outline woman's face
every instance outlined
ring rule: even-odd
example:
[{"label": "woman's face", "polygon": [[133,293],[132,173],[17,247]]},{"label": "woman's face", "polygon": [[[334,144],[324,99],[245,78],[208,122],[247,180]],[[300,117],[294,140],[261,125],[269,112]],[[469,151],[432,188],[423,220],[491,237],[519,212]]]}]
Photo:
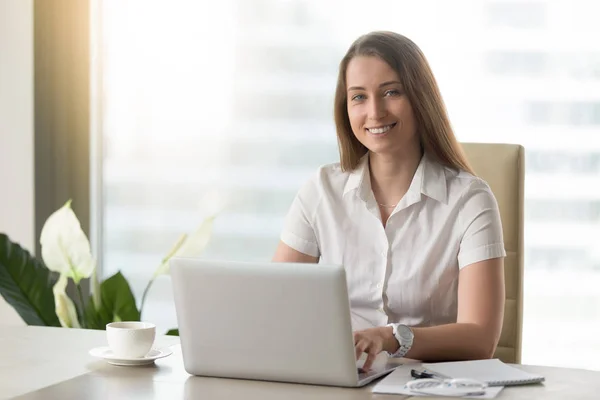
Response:
[{"label": "woman's face", "polygon": [[347,110],[352,130],[357,139],[370,151],[377,154],[397,154],[409,150],[419,151],[419,141],[416,131],[416,125],[412,107],[404,91],[398,75],[386,62],[375,56],[356,56],[349,62],[346,73],[347,100]]}]

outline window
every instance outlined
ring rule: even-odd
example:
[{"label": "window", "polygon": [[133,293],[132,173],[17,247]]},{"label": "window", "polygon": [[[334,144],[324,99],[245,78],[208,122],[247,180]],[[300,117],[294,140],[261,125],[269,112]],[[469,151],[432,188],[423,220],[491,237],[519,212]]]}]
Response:
[{"label": "window", "polygon": [[600,79],[600,54],[596,50],[584,53],[576,52],[565,52],[561,54],[557,54],[553,57],[552,64],[555,66],[557,75],[560,74],[575,79],[590,82]]},{"label": "window", "polygon": [[582,151],[577,152],[562,150],[564,151],[530,151],[526,160],[526,169],[530,172],[551,174],[564,172],[575,175],[587,174],[596,175],[600,173],[600,152]]},{"label": "window", "polygon": [[546,24],[546,1],[490,1],[486,6],[487,22],[494,27],[499,27],[525,29],[530,29],[543,28]]},{"label": "window", "polygon": [[532,51],[492,51],[485,56],[487,68],[491,73],[499,75],[509,75],[531,77],[536,77],[546,72],[547,66],[547,57],[544,53]]},{"label": "window", "polygon": [[577,101],[571,102],[549,101],[533,101],[528,104],[529,117],[529,121],[534,124],[561,125],[563,124],[572,126],[587,125],[600,125],[600,101]]},{"label": "window", "polygon": [[[106,0],[102,1],[101,48],[103,114],[101,120],[102,167],[100,221],[104,275],[120,270],[129,278],[138,299],[152,273],[180,234],[195,229],[206,212],[205,195],[216,190],[227,205],[218,218],[205,257],[245,260],[271,260],[285,215],[297,190],[320,165],[338,160],[332,105],[339,61],[355,37],[371,30],[389,29],[408,35],[423,49],[437,77],[459,141],[524,143],[527,151],[525,238],[525,307],[523,341],[523,363],[599,368],[600,330],[597,323],[600,298],[600,253],[599,249],[600,179],[600,99],[597,95],[600,46],[594,40],[578,40],[600,36],[600,24],[586,24],[581,32],[578,22],[598,13],[593,2],[545,1],[416,1],[382,0],[364,8],[364,2],[327,2],[316,0],[243,0],[158,2]],[[164,276],[152,289],[144,313],[164,330],[176,325],[169,278]],[[555,18],[569,9],[569,18]],[[545,39],[559,37],[563,40],[556,43]]]},{"label": "window", "polygon": [[529,221],[540,221],[544,222],[549,220],[559,222],[579,222],[600,223],[600,200],[591,201],[581,200],[569,200],[565,201],[553,200],[529,200],[526,205],[526,212]]}]

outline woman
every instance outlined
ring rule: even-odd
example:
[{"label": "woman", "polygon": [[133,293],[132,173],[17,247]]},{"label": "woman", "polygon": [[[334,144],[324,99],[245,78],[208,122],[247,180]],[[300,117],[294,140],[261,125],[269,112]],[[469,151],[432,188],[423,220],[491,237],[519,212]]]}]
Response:
[{"label": "woman", "polygon": [[346,268],[357,358],[364,352],[368,354],[363,368],[369,370],[378,352],[385,351],[395,356],[424,360],[453,360],[490,358],[495,351],[502,327],[505,294],[503,264],[505,253],[497,203],[488,185],[474,175],[454,135],[434,76],[421,50],[408,38],[392,32],[374,32],[361,37],[354,42],[341,62],[335,98],[335,117],[340,153],[340,163],[323,166],[299,192],[290,209],[273,261],[340,264]]}]

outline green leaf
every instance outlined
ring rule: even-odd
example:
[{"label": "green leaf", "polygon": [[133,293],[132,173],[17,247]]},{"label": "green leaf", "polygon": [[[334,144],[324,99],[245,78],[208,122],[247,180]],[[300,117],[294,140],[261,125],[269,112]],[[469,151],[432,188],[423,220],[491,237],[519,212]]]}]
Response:
[{"label": "green leaf", "polygon": [[0,234],[0,294],[16,311],[28,325],[53,326],[61,326],[55,312],[55,306],[52,288],[58,279],[58,274],[54,273],[47,268],[44,263],[33,256],[19,245],[13,242],[4,234]]},{"label": "green leaf", "polygon": [[175,336],[179,336],[179,330],[177,329],[173,329],[169,330],[166,334],[166,335]]},{"label": "green leaf", "polygon": [[86,327],[93,329],[105,329],[106,325],[111,322],[122,321],[140,321],[140,313],[137,308],[135,299],[128,282],[121,272],[118,272],[100,284],[101,298],[100,306],[97,310],[91,297],[87,303],[85,311]]}]

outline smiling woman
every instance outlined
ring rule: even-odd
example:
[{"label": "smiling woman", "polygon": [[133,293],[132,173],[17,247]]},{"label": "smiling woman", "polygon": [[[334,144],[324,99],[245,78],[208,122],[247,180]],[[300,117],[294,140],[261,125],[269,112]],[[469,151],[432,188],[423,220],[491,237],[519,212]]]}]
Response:
[{"label": "smiling woman", "polygon": [[502,326],[505,295],[503,261],[505,254],[498,204],[487,183],[473,175],[450,126],[439,90],[428,64],[420,50],[410,39],[392,32],[373,32],[356,39],[341,62],[335,100],[335,115],[340,152],[340,163],[325,165],[299,192],[290,210],[274,260],[286,262],[316,262],[319,258],[326,263],[342,264],[346,270],[351,308],[355,320],[365,321],[367,326],[354,324],[356,356],[368,355],[363,367],[368,370],[381,351],[421,360],[449,360],[489,358],[494,354]]},{"label": "smiling woman", "polygon": [[[364,128],[383,128],[375,125],[384,123],[386,118],[391,119],[402,139],[393,141],[397,151],[402,148],[408,151],[415,150],[415,145],[426,146],[425,150],[435,154],[442,164],[467,171],[472,172],[460,148],[456,142],[436,80],[425,57],[416,44],[406,37],[387,32],[361,36],[350,48],[340,64],[334,108],[341,155],[341,165],[343,169],[350,170],[356,167],[360,159],[367,151],[368,147],[361,139]],[[421,140],[416,140],[417,124],[420,128]],[[372,138],[382,131],[370,132]],[[442,136],[449,140],[439,140]]]}]

